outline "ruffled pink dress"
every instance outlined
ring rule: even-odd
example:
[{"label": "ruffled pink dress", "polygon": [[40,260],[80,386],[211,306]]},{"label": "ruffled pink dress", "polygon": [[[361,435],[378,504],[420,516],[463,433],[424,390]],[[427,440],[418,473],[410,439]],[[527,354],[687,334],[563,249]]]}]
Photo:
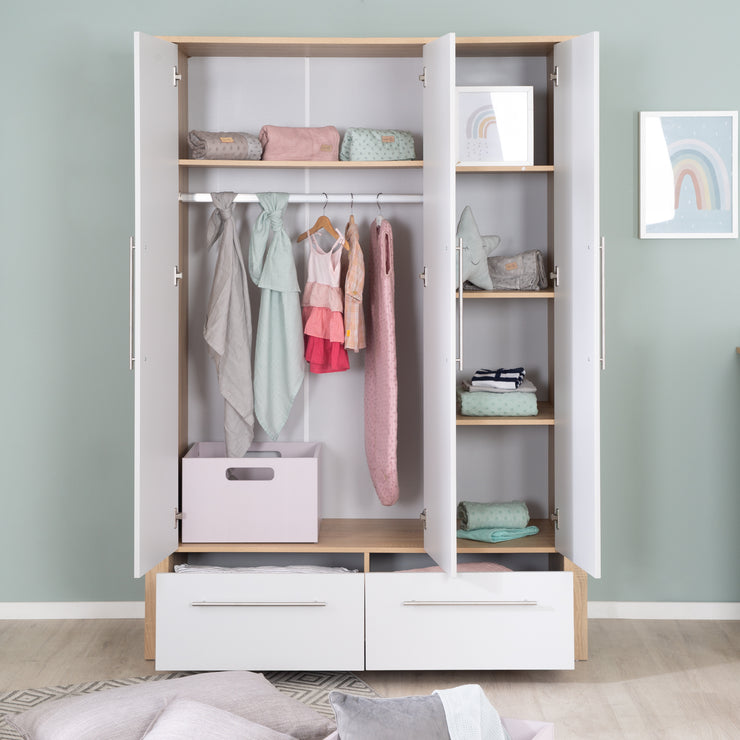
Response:
[{"label": "ruffled pink dress", "polygon": [[345,336],[343,313],[344,302],[342,289],[340,285],[342,252],[345,239],[340,235],[329,250],[322,249],[314,235],[308,235],[309,251],[307,280],[302,298],[302,314],[304,329],[305,358],[312,373],[325,373],[349,370],[349,358],[344,346]]}]

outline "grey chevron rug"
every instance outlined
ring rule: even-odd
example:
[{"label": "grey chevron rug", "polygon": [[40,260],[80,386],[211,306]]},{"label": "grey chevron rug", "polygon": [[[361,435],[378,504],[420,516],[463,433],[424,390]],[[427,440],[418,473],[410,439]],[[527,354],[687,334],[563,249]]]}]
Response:
[{"label": "grey chevron rug", "polygon": [[[309,706],[323,715],[333,718],[334,714],[328,699],[329,691],[338,690],[351,694],[369,697],[377,696],[375,691],[352,673],[334,672],[264,672],[264,676],[280,691]],[[13,690],[0,695],[0,740],[18,740],[22,737],[6,723],[7,715],[21,712],[36,706],[44,702],[72,695],[86,694],[108,689],[155,681],[167,680],[193,674],[185,672],[171,672],[132,678],[95,681],[78,684],[29,689]]]}]

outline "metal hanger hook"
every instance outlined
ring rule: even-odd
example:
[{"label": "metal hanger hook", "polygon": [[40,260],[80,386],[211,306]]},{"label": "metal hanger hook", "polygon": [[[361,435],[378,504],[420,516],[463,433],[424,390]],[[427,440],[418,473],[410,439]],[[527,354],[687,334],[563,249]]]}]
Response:
[{"label": "metal hanger hook", "polygon": [[378,210],[378,215],[382,215],[382,210],[381,206],[380,199],[382,192],[381,192],[377,194],[376,198],[376,202]]},{"label": "metal hanger hook", "polygon": [[328,196],[326,192],[324,192],[322,193],[325,199],[323,207],[323,212],[325,213],[329,200]]},{"label": "metal hanger hook", "polygon": [[354,201],[354,197],[353,193],[350,193],[351,203],[350,202],[350,207],[351,213],[353,213]]}]

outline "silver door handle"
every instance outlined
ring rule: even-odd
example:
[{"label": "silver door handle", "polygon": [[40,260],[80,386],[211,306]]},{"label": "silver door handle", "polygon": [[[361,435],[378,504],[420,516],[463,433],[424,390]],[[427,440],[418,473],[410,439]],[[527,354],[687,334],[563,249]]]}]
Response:
[{"label": "silver door handle", "polygon": [[605,369],[606,361],[606,344],[605,301],[605,238],[602,236],[600,240],[600,310],[601,336],[600,366],[603,371]]},{"label": "silver door handle", "polygon": [[410,600],[402,602],[402,606],[537,606],[539,602],[530,600],[510,601],[477,601],[455,600],[446,601],[422,600]]},{"label": "silver door handle", "polygon": [[458,276],[459,278],[458,297],[458,355],[456,361],[459,370],[463,370],[463,239],[460,238],[456,247],[458,254]]},{"label": "silver door handle", "polygon": [[132,370],[135,361],[134,354],[134,289],[134,252],[135,246],[133,237],[130,237],[129,252],[129,267],[130,271],[129,280],[129,370]]},{"label": "silver door handle", "polygon": [[326,607],[328,602],[318,601],[298,601],[294,602],[284,601],[226,601],[222,602],[218,601],[198,601],[196,602],[191,602],[190,606],[199,607]]}]

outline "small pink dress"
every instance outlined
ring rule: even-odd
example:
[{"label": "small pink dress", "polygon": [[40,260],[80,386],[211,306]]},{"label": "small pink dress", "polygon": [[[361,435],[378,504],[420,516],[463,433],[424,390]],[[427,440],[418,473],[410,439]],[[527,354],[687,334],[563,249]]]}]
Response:
[{"label": "small pink dress", "polygon": [[323,250],[313,234],[308,236],[309,244],[308,275],[302,298],[302,314],[304,329],[305,358],[308,362],[310,371],[314,373],[324,373],[342,371],[349,369],[349,359],[344,345],[345,335],[343,315],[343,293],[340,284],[342,253],[345,239],[340,235],[328,251]]},{"label": "small pink dress", "polygon": [[367,313],[364,404],[365,426],[365,447],[368,466],[377,495],[383,505],[392,505],[398,500],[399,492],[397,457],[398,414],[397,409],[398,390],[395,333],[393,243],[391,226],[387,220],[382,220],[379,226],[372,222],[369,256],[369,309]]}]

